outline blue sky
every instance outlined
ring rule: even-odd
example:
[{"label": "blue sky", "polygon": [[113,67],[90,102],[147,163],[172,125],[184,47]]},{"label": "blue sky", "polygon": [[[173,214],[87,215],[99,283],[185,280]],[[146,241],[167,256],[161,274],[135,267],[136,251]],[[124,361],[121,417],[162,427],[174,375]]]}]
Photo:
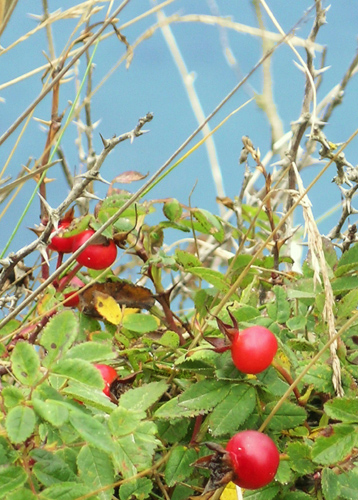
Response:
[{"label": "blue sky", "polygon": [[[135,49],[133,60],[128,70],[122,64],[95,95],[92,104],[92,122],[100,121],[94,139],[96,153],[102,148],[99,132],[107,138],[131,130],[139,117],[150,111],[154,113],[154,120],[146,127],[151,132],[132,143],[123,143],[107,158],[102,175],[110,180],[122,171],[133,170],[153,174],[198,125],[184,86],[162,33],[158,30]],[[186,65],[195,78],[195,88],[205,115],[209,114],[238,81],[238,76],[227,64],[220,41],[221,33],[217,26],[189,23],[174,23],[171,28]],[[41,72],[14,85],[2,87],[8,81],[47,63],[42,50],[47,51],[45,32],[41,31],[0,57],[0,106],[0,135],[41,91]],[[226,195],[234,198],[240,191],[243,171],[237,161],[242,146],[240,137],[248,135],[264,156],[270,147],[270,134],[267,118],[253,101],[233,117],[215,134],[214,139]],[[318,94],[318,101],[341,80],[357,49],[358,10],[355,0],[333,3],[327,14],[327,24],[321,28],[316,41],[327,48],[325,65],[329,65]],[[203,145],[149,194],[153,198],[175,197],[186,204],[193,189],[191,204],[219,213],[215,197],[217,193],[206,151]],[[292,62],[296,57],[288,46],[281,46],[272,57],[274,99],[286,133],[290,128],[290,123],[299,117],[304,89],[304,76]],[[355,76],[349,84],[343,104],[334,113],[325,133],[332,142],[345,141],[357,126],[357,81]],[[46,137],[39,124],[32,120],[26,130],[8,168],[7,174],[15,177],[21,166],[42,153]],[[42,14],[42,1],[20,0],[0,43],[4,49],[20,36],[36,26],[38,22],[28,14]],[[249,72],[261,55],[261,39],[226,29],[226,35],[242,76]],[[113,35],[101,43],[95,55],[94,85],[98,84],[124,53],[124,46]],[[330,182],[335,173],[332,166],[310,194],[315,216],[319,217],[340,201],[339,189]],[[301,18],[312,2],[275,0],[267,2],[284,30],[288,30]],[[257,27],[257,21],[250,1],[217,0],[221,15],[235,22]],[[262,89],[262,72],[260,68],[215,117],[210,125],[214,127],[228,114]],[[166,15],[212,14],[213,0],[177,0],[164,9]],[[35,185],[28,183],[21,192],[12,208],[0,222],[3,241],[7,239]],[[39,203],[36,199],[11,247],[14,251],[34,238],[27,228],[39,222]],[[56,207],[68,192],[59,168],[55,167],[49,176],[57,179],[48,186],[48,202]],[[71,168],[77,171],[82,168],[74,141],[77,135],[75,126],[71,123],[62,142]],[[57,23],[53,30],[56,55],[60,53],[77,21],[72,19]],[[154,6],[145,0],[132,0],[120,15],[120,26]],[[157,20],[153,14],[123,31],[131,44]],[[75,98],[75,85],[73,80],[61,85],[60,110],[68,110],[68,102]],[[20,126],[1,148],[1,169],[20,132]],[[305,38],[312,27],[313,17],[311,13],[297,28],[296,35]],[[44,120],[49,120],[50,100],[48,96],[33,115]],[[339,211],[319,225],[322,232],[328,232],[337,220]],[[306,186],[318,172],[320,167],[316,165],[302,173]],[[355,164],[357,147],[355,140],[346,150],[347,159]],[[277,32],[272,22],[265,17],[266,29]],[[59,8],[59,1],[49,1],[50,12]],[[97,193],[104,197],[106,188],[99,184]],[[76,3],[61,2],[63,11]],[[85,60],[79,65],[79,73],[84,74]],[[318,67],[321,55],[317,53],[316,62]],[[303,48],[298,50],[305,59]],[[95,19],[104,18],[100,13]]]}]

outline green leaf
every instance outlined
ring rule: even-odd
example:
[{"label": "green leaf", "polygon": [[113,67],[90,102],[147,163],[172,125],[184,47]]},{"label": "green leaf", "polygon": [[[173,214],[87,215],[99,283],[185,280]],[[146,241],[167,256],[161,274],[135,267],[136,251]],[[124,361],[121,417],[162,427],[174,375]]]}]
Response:
[{"label": "green leaf", "polygon": [[350,247],[348,251],[344,252],[342,256],[339,260],[337,266],[335,270],[335,276],[339,277],[352,271],[358,269],[358,245],[353,245],[355,246]]},{"label": "green leaf", "polygon": [[52,373],[63,376],[69,379],[77,381],[85,384],[88,386],[100,389],[104,389],[104,382],[99,370],[96,369],[94,365],[93,365],[87,361],[80,359],[61,359],[52,369]]},{"label": "green leaf", "polygon": [[63,403],[54,400],[50,400],[42,401],[43,400],[33,398],[32,402],[35,412],[42,418],[50,423],[56,427],[61,427],[68,419],[68,410]]},{"label": "green leaf", "polygon": [[27,476],[25,472],[22,467],[14,466],[7,466],[9,467],[4,467],[0,469],[0,492],[1,498],[4,498],[4,495],[15,490],[24,484],[27,479]]},{"label": "green leaf", "polygon": [[244,500],[273,500],[276,496],[280,489],[279,486],[278,486],[273,483],[259,490],[245,490],[244,496]]},{"label": "green leaf", "polygon": [[83,402],[87,407],[87,405],[108,413],[111,413],[116,407],[110,400],[108,397],[103,394],[102,390],[96,389],[91,388],[82,384],[71,382],[68,386],[62,390],[62,393],[68,395],[74,399]]},{"label": "green leaf", "polygon": [[6,500],[37,500],[38,497],[29,489],[24,489],[26,488],[22,487],[21,488],[14,491],[6,496]]},{"label": "green leaf", "polygon": [[323,468],[321,484],[322,484],[322,491],[324,495],[325,500],[337,500],[340,496],[340,491],[339,476],[329,468]]},{"label": "green leaf", "polygon": [[223,242],[225,234],[222,224],[218,217],[212,214],[208,211],[204,209],[192,209],[192,214],[199,223],[199,231],[203,232],[204,234],[208,234],[213,236],[219,243]]},{"label": "green leaf", "polygon": [[343,397],[330,400],[324,405],[325,413],[331,418],[335,420],[340,420],[340,421],[349,423],[358,422],[358,400],[351,398]]},{"label": "green leaf", "polygon": [[227,396],[231,388],[229,383],[215,380],[203,380],[193,385],[186,391],[178,397],[166,403],[156,411],[155,416],[158,418],[165,418],[188,417],[203,413],[206,413],[211,410]]},{"label": "green leaf", "polygon": [[134,481],[130,481],[122,485],[119,490],[119,496],[120,500],[127,500],[133,498],[133,496],[139,500],[143,500],[149,497],[149,495],[153,489],[153,485],[151,480],[147,478],[140,478]]},{"label": "green leaf", "polygon": [[18,388],[13,386],[3,387],[1,394],[4,400],[4,403],[7,408],[11,408],[18,405],[19,404],[24,400],[24,396],[22,391]]},{"label": "green leaf", "polygon": [[174,349],[178,348],[180,344],[180,340],[178,335],[177,333],[173,331],[167,330],[160,338],[157,342],[159,344],[165,347],[167,347],[174,350]]},{"label": "green leaf", "polygon": [[92,341],[90,342],[84,342],[80,344],[73,346],[67,353],[66,358],[73,358],[82,359],[94,363],[105,360],[113,359],[116,357],[116,353],[112,349],[111,343],[105,343]]},{"label": "green leaf", "polygon": [[228,291],[230,287],[230,283],[227,280],[223,275],[223,274],[217,271],[211,269],[200,267],[189,268],[190,273],[204,280],[216,288],[221,291]]},{"label": "green leaf", "polygon": [[[64,482],[60,484],[55,484],[46,489],[41,492],[40,496],[40,500],[75,500],[90,493],[90,489],[84,485],[79,484],[75,482]],[[95,496],[86,496],[86,500],[95,500],[99,497]]]},{"label": "green leaf", "polygon": [[174,486],[178,482],[186,482],[194,472],[194,468],[190,466],[197,458],[197,454],[193,448],[189,448],[184,446],[177,446],[172,450],[165,468],[165,472],[164,472],[166,483],[169,487]]},{"label": "green leaf", "polygon": [[335,294],[339,294],[353,290],[358,288],[358,276],[342,276],[344,277],[337,278],[332,280],[331,285],[332,283],[332,289]]},{"label": "green leaf", "polygon": [[178,264],[179,265],[185,269],[183,270],[189,270],[194,267],[199,267],[199,269],[201,265],[201,261],[195,256],[192,253],[181,250],[178,247],[175,252],[175,259]]},{"label": "green leaf", "polygon": [[57,455],[48,451],[40,449],[36,449],[30,453],[31,458],[35,459],[36,463],[33,467],[33,471],[36,477],[44,486],[48,487],[54,484],[59,483],[76,480],[76,475],[65,462]]},{"label": "green leaf", "polygon": [[292,481],[293,477],[293,473],[290,467],[290,465],[287,461],[281,460],[274,480],[284,485],[288,484]]},{"label": "green leaf", "polygon": [[[77,461],[79,476],[83,483],[90,487],[92,491],[104,488],[105,487],[114,483],[114,471],[112,461],[107,453],[89,446],[84,446],[80,451],[77,458]],[[114,491],[112,486],[111,488],[105,489],[97,493],[97,498],[100,500],[110,500]]]},{"label": "green leaf", "polygon": [[312,496],[305,493],[301,491],[293,491],[295,492],[291,492],[285,493],[285,500],[308,500],[312,499]]},{"label": "green leaf", "polygon": [[216,437],[226,434],[232,435],[245,421],[253,411],[256,405],[256,392],[254,388],[245,384],[241,384],[232,386],[229,393],[224,400],[219,403],[208,418],[208,425],[211,430],[212,435]]},{"label": "green leaf", "polygon": [[11,356],[12,369],[14,376],[18,379],[21,384],[28,386],[34,385],[40,376],[40,363],[38,355],[33,345],[26,342],[17,342]]},{"label": "green leaf", "polygon": [[146,416],[145,412],[140,412],[137,410],[131,410],[120,406],[114,410],[110,416],[109,421],[109,427],[113,435],[118,436],[124,436],[131,433],[135,431],[139,424],[141,420],[145,418]]},{"label": "green leaf", "polygon": [[313,384],[317,392],[322,392],[332,394],[334,394],[334,389],[332,381],[332,368],[326,364],[318,364],[313,366],[303,378],[304,382],[309,385]]},{"label": "green leaf", "polygon": [[146,333],[154,331],[158,328],[158,324],[155,318],[149,314],[139,313],[134,314],[128,314],[123,317],[122,323],[124,327],[131,331],[138,333]]},{"label": "green leaf", "polygon": [[347,319],[351,317],[352,313],[356,310],[356,306],[358,302],[358,289],[354,289],[348,293],[338,302],[337,307],[337,318],[343,318]]},{"label": "green leaf", "polygon": [[312,458],[314,462],[323,465],[328,465],[337,463],[344,459],[351,451],[357,442],[357,428],[350,425],[338,424],[333,426],[332,427],[333,433],[330,437],[319,436],[316,440],[312,448]]},{"label": "green leaf", "polygon": [[355,468],[339,476],[340,488],[340,493],[341,497],[347,500],[358,500],[358,474]]},{"label": "green leaf", "polygon": [[294,317],[287,320],[286,323],[287,327],[292,331],[301,331],[305,329],[307,322],[307,318],[304,316],[297,315],[299,316],[294,316]]},{"label": "green leaf", "polygon": [[178,443],[186,436],[190,422],[189,420],[164,420],[157,422],[158,434],[162,440],[167,442],[171,444]]},{"label": "green leaf", "polygon": [[122,474],[125,479],[131,478],[133,476],[137,473],[137,469],[135,463],[135,457],[139,451],[137,445],[133,442],[132,435],[122,437],[115,441],[114,446],[114,452],[113,454],[115,462],[116,468]]},{"label": "green leaf", "polygon": [[23,443],[33,432],[35,427],[36,419],[34,411],[30,408],[25,406],[16,406],[11,409],[7,415],[5,423],[6,430],[9,438],[12,443],[16,444]]},{"label": "green leaf", "polygon": [[44,329],[39,343],[46,349],[47,355],[43,361],[44,366],[49,367],[54,362],[66,353],[73,343],[77,336],[79,327],[77,318],[73,311],[65,310],[51,318],[51,319],[47,324]]},{"label": "green leaf", "polygon": [[4,437],[6,436],[0,436],[0,466],[5,465],[9,466],[8,465],[15,462],[19,458],[19,454],[18,451],[13,448],[9,441]]},{"label": "green leaf", "polygon": [[311,453],[311,447],[304,443],[298,442],[290,442],[287,446],[287,452],[289,456],[290,460],[290,465],[293,470],[303,475],[309,474],[313,472],[315,467],[312,462]]},{"label": "green leaf", "polygon": [[287,296],[285,291],[283,287],[279,286],[274,286],[273,291],[275,294],[275,300],[271,303],[267,304],[267,311],[270,318],[274,321],[281,323],[285,323],[290,317],[290,304],[288,300],[287,301]]},{"label": "green leaf", "polygon": [[[280,431],[284,429],[290,429],[298,426],[306,420],[307,416],[305,409],[292,403],[285,401],[274,416],[268,425],[269,429]],[[264,415],[268,416],[276,404],[274,401],[267,404],[264,411]]]},{"label": "green leaf", "polygon": [[168,388],[168,386],[164,380],[159,382],[152,382],[148,384],[142,385],[141,387],[135,388],[130,389],[123,394],[120,398],[119,404],[129,410],[141,412],[144,412],[148,409],[157,401],[161,398]]},{"label": "green leaf", "polygon": [[100,422],[93,417],[78,410],[79,411],[70,411],[69,420],[71,424],[81,437],[91,445],[99,449],[109,453],[113,451],[113,442],[110,434],[105,425]]}]

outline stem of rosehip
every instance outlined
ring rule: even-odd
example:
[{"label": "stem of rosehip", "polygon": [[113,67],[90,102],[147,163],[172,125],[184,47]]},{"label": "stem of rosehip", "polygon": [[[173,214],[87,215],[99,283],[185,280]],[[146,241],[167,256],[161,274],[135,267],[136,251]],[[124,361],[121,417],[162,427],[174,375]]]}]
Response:
[{"label": "stem of rosehip", "polygon": [[196,439],[198,434],[200,430],[201,425],[203,420],[203,415],[198,415],[195,420],[195,422],[193,430],[191,439],[189,445],[193,446],[197,444],[197,440]]},{"label": "stem of rosehip", "polygon": [[64,256],[63,252],[60,252],[59,251],[56,265],[56,269],[62,265],[63,259],[63,254]]},{"label": "stem of rosehip", "polygon": [[[279,365],[275,359],[273,359],[271,364],[281,375],[287,382],[290,386],[293,382],[293,379],[286,369]],[[301,406],[305,406],[305,404],[301,399],[301,395],[296,386],[293,391],[299,405]]]},{"label": "stem of rosehip", "polygon": [[73,278],[77,275],[78,271],[82,268],[82,264],[80,264],[78,263],[72,270],[67,276],[66,274],[66,279],[61,283],[57,289],[58,292],[62,292],[66,286],[70,283]]}]

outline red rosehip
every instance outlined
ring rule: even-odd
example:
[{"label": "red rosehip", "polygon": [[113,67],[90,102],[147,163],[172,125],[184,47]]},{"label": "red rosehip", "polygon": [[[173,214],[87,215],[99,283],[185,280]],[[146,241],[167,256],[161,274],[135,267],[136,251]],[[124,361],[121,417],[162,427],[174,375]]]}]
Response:
[{"label": "red rosehip", "polygon": [[[112,265],[116,258],[117,254],[117,248],[113,240],[110,240],[100,235],[98,238],[100,243],[91,244],[82,251],[76,259],[78,263],[91,269],[100,270],[104,269]],[[95,232],[93,229],[88,229],[76,235],[72,250],[75,251],[87,241]]]},{"label": "red rosehip", "polygon": [[233,361],[238,370],[247,374],[256,374],[265,370],[271,363],[277,351],[278,346],[277,339],[271,331],[262,326],[253,326],[236,333],[234,336],[231,347],[231,352]]},{"label": "red rosehip", "polygon": [[73,250],[73,245],[75,240],[75,236],[65,237],[64,233],[70,224],[70,221],[64,221],[59,223],[60,232],[56,235],[52,237],[51,241],[48,245],[49,249],[59,252],[64,253],[71,253]]},{"label": "red rosehip", "polygon": [[[64,298],[66,299],[63,304],[67,307],[77,307],[79,303],[79,296],[76,290],[74,290],[70,292],[64,293]],[[84,285],[83,281],[81,280],[76,276],[74,276],[71,280],[69,284],[66,286],[73,288],[81,289]],[[59,285],[60,287],[67,279],[66,275],[60,280]]]},{"label": "red rosehip", "polygon": [[106,396],[110,397],[110,386],[114,380],[118,378],[118,375],[116,371],[113,367],[103,364],[95,364],[94,366],[99,370],[105,383],[105,389],[104,387],[103,392]]},{"label": "red rosehip", "polygon": [[229,454],[234,473],[233,482],[240,487],[247,489],[256,489],[264,487],[273,480],[277,471],[279,464],[279,453],[274,442],[266,435],[254,430],[248,430],[238,433],[231,438],[226,446],[226,450]]}]

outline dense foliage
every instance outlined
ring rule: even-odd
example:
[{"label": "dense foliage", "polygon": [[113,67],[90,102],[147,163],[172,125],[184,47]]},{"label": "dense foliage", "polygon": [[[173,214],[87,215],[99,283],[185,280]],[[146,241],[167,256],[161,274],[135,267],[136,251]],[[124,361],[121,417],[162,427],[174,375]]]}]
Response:
[{"label": "dense foliage", "polygon": [[[345,190],[345,205],[339,222],[327,238],[319,234],[300,175],[301,168],[310,155],[337,166],[337,182],[356,188],[354,172],[338,146],[328,141],[322,132],[324,123],[308,113],[314,96],[309,84],[318,79],[307,47],[306,87],[301,117],[292,127],[292,140],[274,173],[263,163],[258,146],[245,135],[237,153],[244,176],[241,193],[233,199],[219,197],[220,215],[176,199],[175,188],[158,201],[149,195],[154,178],[137,191],[133,187],[146,176],[136,171],[124,171],[111,181],[106,197],[94,204],[88,204],[85,196],[96,191],[100,168],[110,151],[126,139],[140,141],[144,126],[149,129],[153,114],[133,118],[139,122],[131,132],[103,141],[103,151],[88,159],[87,170],[56,210],[46,202],[46,173],[51,151],[58,151],[59,123],[56,105],[61,80],[55,77],[65,64],[53,71],[53,109],[45,154],[34,169],[41,197],[41,224],[34,229],[37,240],[31,245],[3,258],[1,277],[3,318],[0,324],[1,340],[0,497],[9,500],[142,499],[233,498],[237,495],[254,500],[356,499],[358,488],[357,458],[358,440],[357,360],[358,328],[358,253],[354,224],[342,235],[341,230],[350,212],[347,208],[354,191]],[[244,475],[256,470],[257,477],[240,480],[240,456],[232,474],[233,462],[224,449],[234,435],[253,429],[270,437],[270,452],[277,460],[276,447],[281,457],[276,475],[276,461],[266,477],[259,464],[261,434],[254,434],[259,453]],[[294,269],[296,247],[305,237],[292,226],[292,213],[303,211],[308,247],[300,270]],[[312,44],[326,14],[317,0],[315,22],[310,36]],[[263,488],[238,491],[230,480],[241,486],[266,484]],[[32,264],[30,257],[39,249],[42,261]],[[307,155],[297,154],[300,142]],[[305,143],[304,132],[311,134]]]}]

